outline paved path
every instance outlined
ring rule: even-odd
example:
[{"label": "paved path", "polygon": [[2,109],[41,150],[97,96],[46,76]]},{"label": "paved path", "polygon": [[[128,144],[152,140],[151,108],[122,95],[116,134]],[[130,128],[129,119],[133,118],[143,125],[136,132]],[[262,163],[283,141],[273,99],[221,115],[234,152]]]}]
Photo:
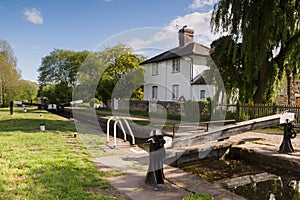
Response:
[{"label": "paved path", "polygon": [[[156,186],[150,186],[144,183],[147,171],[149,158],[149,154],[140,148],[131,146],[118,140],[118,148],[112,149],[105,145],[101,145],[101,156],[97,156],[95,160],[96,165],[103,171],[120,170],[123,174],[119,176],[109,178],[110,183],[120,191],[125,194],[131,199],[135,200],[152,199],[158,200],[171,199],[178,200],[191,194],[198,192],[200,192],[211,195],[217,199],[224,200],[242,200],[243,198],[227,191],[219,186],[210,183],[197,177],[187,173],[179,169],[168,166],[164,166],[164,172],[166,180],[164,185]],[[293,167],[297,166],[300,170],[300,135],[291,141],[296,151],[293,155],[279,154],[278,150],[282,140],[282,134],[272,133],[248,132],[230,137],[227,141],[237,144],[241,141],[245,142],[235,146],[252,152],[280,160],[286,161],[291,163]],[[105,141],[105,135],[103,134],[103,141]],[[99,149],[97,145],[97,152]]]},{"label": "paved path", "polygon": [[180,169],[164,165],[165,184],[157,186],[152,186],[145,184],[145,180],[149,161],[149,153],[137,147],[125,144],[119,139],[117,148],[113,149],[103,144],[100,148],[108,155],[96,158],[95,161],[97,167],[104,171],[117,170],[122,171],[123,175],[109,178],[110,183],[121,192],[127,195],[130,199],[137,200],[146,200],[150,199],[161,200],[181,200],[182,198],[198,192],[209,194],[217,199],[226,200],[243,200],[244,198],[231,193],[219,186],[210,183],[186,172]]}]

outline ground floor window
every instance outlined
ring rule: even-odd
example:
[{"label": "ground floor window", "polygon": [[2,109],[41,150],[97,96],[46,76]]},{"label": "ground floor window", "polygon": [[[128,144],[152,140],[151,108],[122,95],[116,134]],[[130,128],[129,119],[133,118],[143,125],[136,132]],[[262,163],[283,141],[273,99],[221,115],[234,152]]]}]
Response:
[{"label": "ground floor window", "polygon": [[152,89],[152,99],[158,99],[158,86],[153,86]]},{"label": "ground floor window", "polygon": [[173,85],[172,88],[172,98],[173,100],[177,100],[179,97],[179,85]]}]

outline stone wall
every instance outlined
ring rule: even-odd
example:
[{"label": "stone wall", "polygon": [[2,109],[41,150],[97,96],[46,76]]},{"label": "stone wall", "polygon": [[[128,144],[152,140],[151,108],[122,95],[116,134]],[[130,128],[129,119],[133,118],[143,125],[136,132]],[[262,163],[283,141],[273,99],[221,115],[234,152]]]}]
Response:
[{"label": "stone wall", "polygon": [[[114,102],[118,102],[117,109],[120,110],[129,110],[134,111],[147,112],[163,114],[178,116],[184,116],[188,117],[190,116],[192,117],[197,116],[200,114],[203,119],[205,119],[210,116],[206,116],[206,115],[210,115],[210,107],[207,103],[199,102],[185,102],[185,103],[169,101],[161,101],[153,102],[155,101],[137,100],[120,100]],[[113,108],[115,106],[113,105],[114,101],[113,101],[108,102],[109,108]]]}]

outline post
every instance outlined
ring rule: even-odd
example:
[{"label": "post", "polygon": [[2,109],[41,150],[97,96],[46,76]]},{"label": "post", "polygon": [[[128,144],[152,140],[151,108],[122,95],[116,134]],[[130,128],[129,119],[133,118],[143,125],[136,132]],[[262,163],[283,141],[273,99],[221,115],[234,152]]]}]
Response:
[{"label": "post", "polygon": [[292,104],[291,103],[291,96],[290,92],[291,86],[291,72],[288,67],[288,62],[286,65],[286,70],[287,84],[287,91],[288,101],[288,105]]},{"label": "post", "polygon": [[163,160],[166,156],[166,152],[164,148],[164,145],[166,142],[163,137],[163,135],[156,130],[153,130],[153,136],[152,136],[147,140],[147,144],[149,144],[150,145],[149,150],[149,164],[148,171],[146,177],[145,183],[157,185],[158,184],[164,184],[163,164]]},{"label": "post", "polygon": [[288,154],[290,153],[294,153],[294,149],[292,145],[291,140],[292,139],[296,137],[296,131],[294,129],[295,127],[293,123],[288,121],[284,124],[284,133],[283,140],[281,144],[279,149],[279,153],[284,153]]},{"label": "post", "polygon": [[10,101],[10,115],[13,115],[13,108],[14,102],[12,101]]}]

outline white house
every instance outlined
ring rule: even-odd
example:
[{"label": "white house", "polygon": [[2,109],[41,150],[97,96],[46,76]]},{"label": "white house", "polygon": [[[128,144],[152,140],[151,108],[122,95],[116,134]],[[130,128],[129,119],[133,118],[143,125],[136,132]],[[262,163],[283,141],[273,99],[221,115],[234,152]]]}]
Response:
[{"label": "white house", "polygon": [[164,52],[141,63],[144,67],[144,100],[174,101],[187,100],[206,100],[209,96],[211,99],[214,95],[214,86],[208,83],[206,77],[209,68],[207,65],[209,58],[209,48],[197,43],[193,42],[194,31],[186,26],[179,30],[179,46],[168,51]]}]

